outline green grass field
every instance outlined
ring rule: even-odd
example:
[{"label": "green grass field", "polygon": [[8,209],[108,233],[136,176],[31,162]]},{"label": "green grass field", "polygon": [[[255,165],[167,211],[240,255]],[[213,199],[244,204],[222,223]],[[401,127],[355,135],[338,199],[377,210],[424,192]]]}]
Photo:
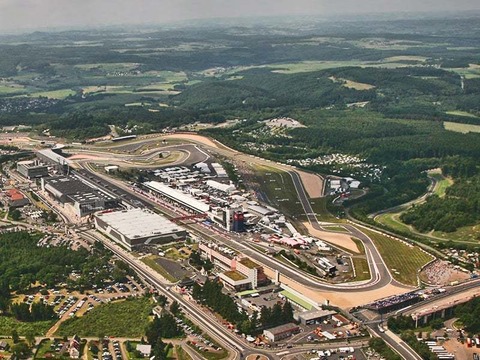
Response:
[{"label": "green grass field", "polygon": [[52,327],[55,322],[54,320],[50,321],[30,322],[21,322],[12,317],[4,316],[0,316],[0,335],[5,336],[10,336],[15,328],[20,336],[27,334],[28,332],[32,332],[36,335],[43,335]]},{"label": "green grass field", "polygon": [[31,97],[40,97],[40,96],[49,98],[54,99],[64,99],[69,96],[71,95],[75,95],[77,93],[73,90],[69,89],[60,89],[62,90],[45,91],[39,92],[35,92],[28,95]]},{"label": "green grass field", "polygon": [[332,200],[331,199],[330,197],[321,197],[323,198],[310,199],[310,203],[313,210],[317,215],[317,217],[318,221],[323,222],[342,223],[346,221],[342,219],[338,219],[328,211],[327,206],[327,202]]},{"label": "green grass field", "polygon": [[449,122],[445,122],[443,123],[445,130],[457,132],[465,134],[471,132],[476,133],[480,133],[480,125],[465,124],[459,123]]},{"label": "green grass field", "polygon": [[355,269],[356,274],[355,281],[360,281],[369,280],[370,278],[370,272],[367,260],[363,257],[352,257],[353,266]]},{"label": "green grass field", "polygon": [[460,227],[457,231],[451,233],[447,233],[435,231],[431,233],[431,235],[446,241],[450,240],[456,242],[461,242],[478,244],[480,240],[480,225],[476,225],[472,226]]},{"label": "green grass field", "polygon": [[362,229],[363,232],[371,238],[378,249],[382,257],[394,278],[400,282],[408,285],[415,286],[417,285],[417,271],[424,265],[433,259],[433,256],[425,253],[415,246],[410,246],[402,242],[389,238],[385,236],[369,230]]},{"label": "green grass field", "polygon": [[25,89],[21,86],[20,87],[16,86],[10,86],[0,85],[0,95],[12,95],[21,94],[25,93]]},{"label": "green grass field", "polygon": [[349,233],[349,231],[344,227],[340,225],[333,225],[329,226],[323,226],[324,229],[328,231],[332,231],[345,233]]},{"label": "green grass field", "polygon": [[184,350],[184,348],[178,345],[175,345],[175,351],[177,360],[190,360],[192,359],[190,355]]},{"label": "green grass field", "polygon": [[365,252],[365,248],[361,240],[352,237],[352,239],[355,243],[359,250],[359,254],[352,256],[353,267],[355,268],[356,277],[353,279],[356,281],[361,281],[370,279],[371,275],[370,274],[370,270],[366,259]]},{"label": "green grass field", "polygon": [[149,321],[149,315],[153,307],[151,300],[147,298],[135,298],[122,301],[105,304],[100,305],[82,317],[75,317],[64,322],[60,326],[56,334],[59,336],[76,334],[83,337],[97,337],[102,334],[106,336],[125,337],[139,338],[145,334],[145,329]]},{"label": "green grass field", "polygon": [[401,212],[397,212],[395,213],[386,213],[379,215],[375,217],[375,221],[379,223],[387,226],[393,230],[398,231],[405,232],[409,232],[411,231],[409,226],[403,223],[399,218],[401,214]]},{"label": "green grass field", "polygon": [[452,71],[458,74],[463,76],[467,79],[479,78],[480,76],[480,66],[471,64],[468,68],[456,68],[444,69],[447,70]]},{"label": "green grass field", "polygon": [[428,175],[436,180],[436,184],[434,189],[433,190],[433,191],[436,195],[440,197],[444,197],[446,192],[446,189],[453,184],[453,180],[444,176],[443,175],[440,170],[436,171],[429,171]]},{"label": "green grass field", "polygon": [[478,118],[477,116],[468,112],[464,111],[455,110],[453,111],[446,111],[446,114],[460,116],[476,118]]}]

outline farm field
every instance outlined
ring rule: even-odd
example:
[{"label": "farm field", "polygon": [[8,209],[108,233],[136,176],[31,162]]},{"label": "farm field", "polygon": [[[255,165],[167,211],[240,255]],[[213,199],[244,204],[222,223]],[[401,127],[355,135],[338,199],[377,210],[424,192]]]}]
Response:
[{"label": "farm field", "polygon": [[29,94],[30,97],[40,97],[40,96],[49,98],[54,99],[64,99],[69,96],[71,95],[75,95],[77,93],[73,90],[69,89],[60,89],[62,90],[57,90],[47,91],[37,92]]},{"label": "farm field", "polygon": [[149,315],[153,306],[150,299],[143,297],[105,304],[100,305],[85,315],[79,318],[75,317],[66,321],[60,325],[56,335],[60,336],[67,335],[76,334],[83,337],[97,337],[101,334],[118,337],[132,337],[136,338],[144,335],[145,329],[149,321]]},{"label": "farm field", "polygon": [[467,79],[472,79],[479,78],[480,76],[480,66],[475,64],[470,64],[469,67],[459,68],[453,68],[447,69],[465,77]]},{"label": "farm field", "polygon": [[475,133],[480,133],[480,125],[464,124],[460,123],[448,122],[443,122],[445,130],[462,133],[465,134],[470,132]]},{"label": "farm field", "polygon": [[368,230],[363,229],[362,231],[372,239],[393,276],[396,280],[404,284],[413,286],[417,286],[417,271],[424,265],[433,259],[433,256],[426,253],[417,247],[403,243],[397,240],[391,239],[381,234]]},{"label": "farm field", "polygon": [[24,87],[20,86],[16,86],[0,85],[0,95],[14,95],[26,93]]}]

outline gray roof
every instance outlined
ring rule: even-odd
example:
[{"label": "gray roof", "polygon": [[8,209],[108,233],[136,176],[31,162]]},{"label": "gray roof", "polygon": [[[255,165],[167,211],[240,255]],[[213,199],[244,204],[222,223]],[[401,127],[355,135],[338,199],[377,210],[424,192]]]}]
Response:
[{"label": "gray roof", "polygon": [[312,311],[303,312],[299,314],[299,318],[301,318],[307,321],[332,315],[337,314],[337,312],[332,310],[310,310]]},{"label": "gray roof", "polygon": [[131,209],[97,214],[96,216],[117,231],[123,235],[130,239],[141,238],[156,235],[165,235],[185,231],[184,229],[162,216],[145,209]]},{"label": "gray roof", "polygon": [[56,190],[64,195],[70,195],[78,193],[84,193],[91,192],[92,188],[85,183],[78,179],[73,177],[59,176],[55,177],[44,178],[45,184],[48,184]]},{"label": "gray roof", "polygon": [[299,326],[293,323],[290,323],[282,325],[276,327],[264,330],[265,331],[267,331],[273,334],[273,335],[285,333],[286,332],[295,330],[299,328]]}]

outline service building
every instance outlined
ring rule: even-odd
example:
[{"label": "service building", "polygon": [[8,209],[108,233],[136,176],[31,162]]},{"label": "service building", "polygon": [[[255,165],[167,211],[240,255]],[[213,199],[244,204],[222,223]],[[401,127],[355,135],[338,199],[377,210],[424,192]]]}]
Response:
[{"label": "service building", "polygon": [[273,328],[267,329],[263,331],[263,335],[271,342],[275,342],[284,339],[300,332],[300,328],[296,324],[290,323],[287,324],[278,326]]},{"label": "service building", "polygon": [[118,206],[118,198],[106,192],[91,186],[77,178],[72,176],[58,176],[54,177],[42,178],[42,189],[59,202],[64,205],[71,204],[77,216],[82,217],[98,211],[114,208]]},{"label": "service building", "polygon": [[48,176],[48,166],[43,164],[38,161],[34,160],[28,160],[26,161],[21,161],[17,162],[17,172],[26,178],[30,179],[34,178],[38,178]]}]

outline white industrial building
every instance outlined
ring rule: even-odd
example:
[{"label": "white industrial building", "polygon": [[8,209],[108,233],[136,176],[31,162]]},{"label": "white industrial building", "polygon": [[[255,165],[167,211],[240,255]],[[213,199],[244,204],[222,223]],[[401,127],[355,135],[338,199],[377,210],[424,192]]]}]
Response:
[{"label": "white industrial building", "polygon": [[236,187],[232,184],[227,184],[221,183],[217,181],[213,180],[207,180],[205,183],[207,186],[216,190],[224,192],[228,194],[229,194],[235,191],[236,189]]},{"label": "white industrial building", "polygon": [[210,209],[210,205],[207,204],[197,199],[193,196],[189,194],[176,189],[174,189],[169,186],[159,182],[154,181],[150,181],[142,184],[145,189],[149,191],[152,195],[166,199],[173,202],[177,203],[183,207],[195,212],[202,213],[207,213]]},{"label": "white industrial building", "polygon": [[137,246],[153,244],[159,244],[177,241],[184,240],[187,234],[186,230],[162,216],[151,211],[139,208],[127,210],[97,213],[94,219],[96,228],[101,231],[120,244],[130,250]]},{"label": "white industrial building", "polygon": [[212,163],[211,165],[217,175],[217,177],[224,178],[228,178],[228,176],[226,172],[222,166],[221,164],[217,163]]}]

